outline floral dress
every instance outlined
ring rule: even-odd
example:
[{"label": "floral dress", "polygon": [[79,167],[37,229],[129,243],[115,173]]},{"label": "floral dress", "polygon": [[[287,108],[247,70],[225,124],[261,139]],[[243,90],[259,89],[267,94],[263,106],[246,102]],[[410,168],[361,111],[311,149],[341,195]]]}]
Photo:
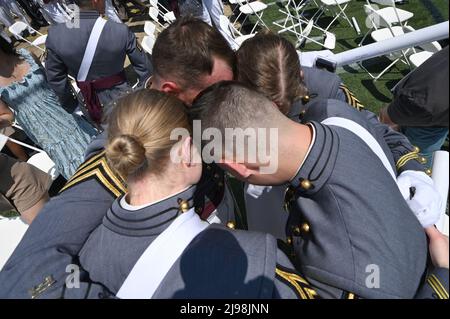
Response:
[{"label": "floral dress", "polygon": [[57,96],[48,86],[44,69],[38,65],[27,50],[22,49],[17,52],[30,66],[30,70],[21,81],[14,82],[5,87],[0,87],[0,99],[15,111],[15,118],[26,134],[31,140],[42,148],[55,163],[58,170],[66,179],[70,178],[84,159],[84,152],[90,142],[97,132],[88,122],[78,116],[67,113],[61,105]]}]

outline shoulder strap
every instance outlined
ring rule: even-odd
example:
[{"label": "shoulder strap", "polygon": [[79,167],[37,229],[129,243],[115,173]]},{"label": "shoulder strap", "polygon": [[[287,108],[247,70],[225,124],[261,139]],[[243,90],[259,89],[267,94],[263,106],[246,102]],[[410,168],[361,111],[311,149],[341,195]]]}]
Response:
[{"label": "shoulder strap", "polygon": [[357,123],[353,121],[344,118],[338,117],[332,117],[324,120],[321,124],[336,126],[344,128],[352,132],[357,135],[360,139],[364,141],[368,146],[377,156],[383,164],[394,180],[397,181],[396,175],[386,155],[380,145],[374,137],[363,127]]},{"label": "shoulder strap", "polygon": [[77,81],[81,82],[85,81],[87,77],[92,64],[93,59],[97,48],[98,43],[104,27],[107,21],[100,16],[96,21],[92,31],[90,35],[86,49],[83,58],[77,77]]},{"label": "shoulder strap", "polygon": [[191,210],[177,217],[173,223],[151,243],[136,263],[117,294],[117,297],[123,299],[151,299],[165,277],[176,261],[195,237],[210,225],[206,222],[201,220],[199,216],[196,214],[194,209]]}]

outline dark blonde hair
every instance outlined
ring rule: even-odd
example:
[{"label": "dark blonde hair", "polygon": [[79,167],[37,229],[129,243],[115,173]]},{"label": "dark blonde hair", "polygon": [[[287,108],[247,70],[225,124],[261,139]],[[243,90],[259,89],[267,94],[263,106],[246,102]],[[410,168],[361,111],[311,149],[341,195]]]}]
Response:
[{"label": "dark blonde hair", "polygon": [[255,37],[245,41],[237,52],[237,80],[247,85],[265,95],[275,103],[284,114],[288,113],[291,107],[294,102],[307,94],[307,90],[301,77],[301,68],[298,55],[294,46],[287,40],[280,36],[267,31],[259,32]]},{"label": "dark blonde hair", "polygon": [[170,158],[170,149],[179,141],[170,139],[171,131],[177,128],[184,128],[191,132],[191,127],[187,115],[184,104],[173,96],[154,90],[141,90],[119,99],[116,106],[108,117],[108,142],[106,148],[106,155],[108,162],[122,177],[125,181],[138,176],[144,172],[152,172],[156,174],[163,172]]}]

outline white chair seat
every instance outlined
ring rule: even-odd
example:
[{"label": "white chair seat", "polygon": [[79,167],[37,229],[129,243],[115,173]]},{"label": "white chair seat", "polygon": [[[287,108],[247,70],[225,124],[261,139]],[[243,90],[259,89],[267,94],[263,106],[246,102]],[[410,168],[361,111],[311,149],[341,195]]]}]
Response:
[{"label": "white chair seat", "polygon": [[237,45],[240,46],[241,46],[243,42],[249,39],[254,37],[257,34],[248,34],[250,35],[245,35],[237,37],[234,39]]},{"label": "white chair seat", "polygon": [[52,180],[56,180],[56,179],[59,175],[58,171],[56,170],[56,166],[55,164],[45,152],[39,152],[31,157],[27,162],[27,163],[32,165],[51,176]]},{"label": "white chair seat", "polygon": [[33,45],[38,46],[42,45],[46,43],[47,35],[42,35],[44,36],[40,36],[33,41]]},{"label": "white chair seat", "polygon": [[156,29],[156,25],[150,21],[146,21],[144,27],[144,32],[149,36],[154,36]]},{"label": "white chair seat", "polygon": [[409,57],[410,62],[417,68],[418,67],[422,64],[434,54],[435,53],[427,51],[424,51],[420,52],[413,54],[410,56]]},{"label": "white chair seat", "polygon": [[[386,21],[392,25],[393,24],[397,23],[402,22],[402,23],[412,18],[414,15],[413,13],[400,9],[396,9],[392,7],[387,7],[377,10],[378,14],[384,17]],[[380,23],[381,26],[387,27],[384,23]],[[398,19],[395,12],[396,10],[398,14]]]},{"label": "white chair seat", "polygon": [[266,9],[267,9],[268,6],[266,4],[259,1],[254,1],[252,2],[247,4],[240,7],[239,9],[241,12],[242,13],[246,15],[249,15],[260,12]]},{"label": "white chair seat", "polygon": [[144,37],[141,43],[142,48],[147,52],[147,53],[152,54],[153,47],[155,43],[155,38],[151,36],[144,36]]},{"label": "white chair seat", "polygon": [[[389,39],[393,38],[393,36],[389,28],[382,28],[384,29],[379,29],[372,32],[371,35],[374,41],[378,42]],[[395,26],[391,28],[393,33],[394,33],[395,37],[402,35],[405,33],[403,27],[399,26]]]},{"label": "white chair seat", "polygon": [[176,21],[176,17],[173,11],[171,11],[165,14],[164,15],[164,20],[167,22],[171,23],[175,21]]},{"label": "white chair seat", "polygon": [[338,1],[332,0],[321,0],[322,4],[326,5],[327,6],[334,6],[338,4],[341,5],[345,4],[351,1],[352,0],[336,0]]},{"label": "white chair seat", "polygon": [[20,218],[6,218],[0,217],[0,270],[1,270],[21,240],[28,228],[28,225],[23,222]]}]

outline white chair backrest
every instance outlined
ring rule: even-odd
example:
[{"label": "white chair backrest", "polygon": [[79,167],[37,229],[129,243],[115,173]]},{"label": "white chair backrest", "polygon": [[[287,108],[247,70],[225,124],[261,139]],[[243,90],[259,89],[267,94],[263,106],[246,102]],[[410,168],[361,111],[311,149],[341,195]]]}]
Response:
[{"label": "white chair backrest", "polygon": [[439,52],[441,49],[442,51],[442,46],[436,41],[433,42],[424,44],[419,45],[419,46],[422,50],[434,53]]},{"label": "white chair backrest", "polygon": [[374,28],[376,29],[380,27],[380,26],[387,27],[391,30],[392,35],[394,36],[394,33],[393,33],[391,24],[381,15],[370,5],[364,5],[364,9]]},{"label": "white chair backrest", "polygon": [[45,152],[41,152],[32,156],[26,163],[30,164],[51,176],[52,180],[55,180],[59,175],[55,164]]},{"label": "white chair backrest", "polygon": [[158,0],[149,0],[150,5],[156,7],[158,7]]},{"label": "white chair backrest", "polygon": [[[372,2],[380,5],[389,6],[395,6],[395,0],[372,0]],[[370,4],[369,0],[366,1]]]},{"label": "white chair backrest", "polygon": [[157,21],[158,21],[159,11],[160,10],[156,7],[153,7],[153,6],[149,8],[149,16],[150,16],[152,20]]},{"label": "white chair backrest", "polygon": [[6,144],[8,140],[8,137],[2,134],[0,134],[0,152],[3,149]]},{"label": "white chair backrest", "polygon": [[25,23],[22,21],[18,21],[9,27],[9,30],[13,35],[21,37],[21,33],[26,30],[27,30],[29,26]]},{"label": "white chair backrest", "polygon": [[155,36],[156,26],[155,24],[150,21],[146,21],[144,27],[144,32],[149,36]]},{"label": "white chair backrest", "polygon": [[219,20],[220,28],[224,31],[228,32],[230,29],[234,37],[243,36],[243,35],[231,22],[227,16],[223,15],[222,14],[219,18]]},{"label": "white chair backrest", "polygon": [[308,23],[307,25],[303,30],[301,35],[304,37],[308,37],[310,34],[313,28],[314,22],[314,21],[312,18]]}]

